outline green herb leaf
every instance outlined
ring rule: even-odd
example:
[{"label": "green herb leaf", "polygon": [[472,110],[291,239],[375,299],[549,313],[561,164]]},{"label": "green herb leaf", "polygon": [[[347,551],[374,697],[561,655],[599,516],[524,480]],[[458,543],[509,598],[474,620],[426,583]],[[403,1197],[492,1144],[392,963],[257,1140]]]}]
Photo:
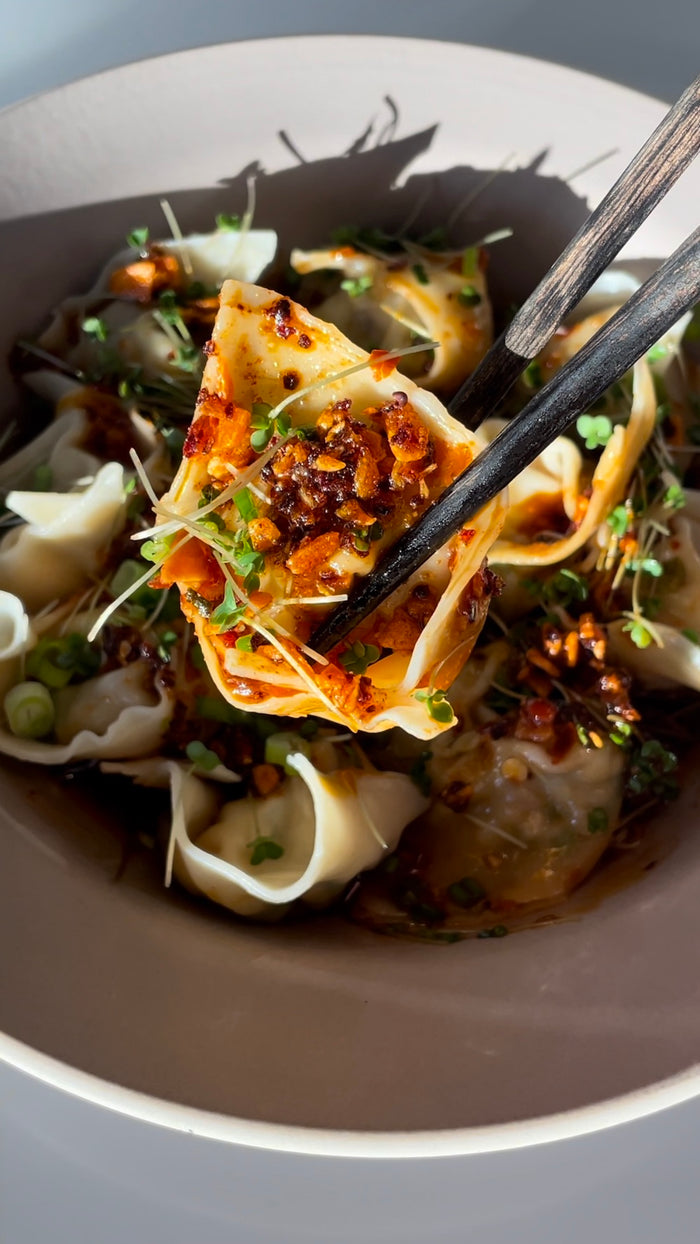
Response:
[{"label": "green herb leaf", "polygon": [[175,354],[174,365],[183,371],[190,373],[195,371],[201,359],[201,353],[199,349],[196,345],[186,343],[179,347]]},{"label": "green herb leaf", "polygon": [[644,742],[634,751],[627,780],[627,791],[634,796],[649,795],[662,800],[674,799],[678,793],[678,784],[674,775],[678,767],[678,761],[676,755],[664,747],[660,741],[653,739]]},{"label": "green herb leaf", "polygon": [[608,830],[609,822],[607,811],[601,807],[596,807],[588,811],[587,825],[589,833],[593,834],[606,832]]},{"label": "green herb leaf", "polygon": [[606,521],[616,536],[621,537],[628,531],[631,516],[629,510],[624,504],[620,504],[609,514]]},{"label": "green herb leaf", "polygon": [[258,512],[251,493],[249,489],[245,487],[235,494],[233,499],[241,517],[246,524],[257,517]]},{"label": "green herb leaf", "polygon": [[458,301],[463,305],[471,307],[480,304],[482,299],[480,294],[472,284],[465,284],[460,291],[458,295]]},{"label": "green herb leaf", "polygon": [[149,239],[149,228],[145,226],[134,228],[131,232],[127,234],[126,239],[128,246],[140,251],[146,247]]},{"label": "green herb leaf", "polygon": [[158,657],[165,662],[169,662],[174,645],[177,643],[178,637],[177,633],[171,630],[164,632],[160,635],[156,650]]},{"label": "green herb leaf", "polygon": [[647,362],[651,365],[664,359],[668,353],[668,349],[666,345],[657,343],[647,352],[646,357]]},{"label": "green herb leaf", "polygon": [[451,705],[446,698],[446,691],[437,689],[431,692],[418,691],[413,694],[415,699],[426,704],[427,711],[433,720],[443,724],[452,723],[455,719],[455,715]]},{"label": "green herb leaf", "polygon": [[578,434],[584,441],[587,449],[592,450],[607,445],[613,433],[613,426],[609,417],[602,415],[583,414],[579,416],[576,422],[576,429]]},{"label": "green herb leaf", "polygon": [[429,278],[427,273],[423,264],[417,263],[412,266],[412,272],[418,282],[423,285],[429,284]]},{"label": "green herb leaf", "polygon": [[451,899],[460,906],[464,908],[474,907],[486,897],[486,892],[480,882],[475,878],[467,876],[449,886],[448,893]]},{"label": "green herb leaf", "polygon": [[34,470],[32,483],[34,491],[46,492],[51,490],[53,483],[53,472],[51,467],[46,463],[37,466]]},{"label": "green herb leaf", "polygon": [[247,652],[252,652],[253,648],[252,644],[253,636],[250,634],[240,636],[236,641],[235,646],[237,650]]},{"label": "green herb leaf", "polygon": [[250,437],[250,442],[251,446],[256,452],[260,453],[266,449],[273,435],[273,429],[270,424],[264,428],[260,428],[253,431]]},{"label": "green herb leaf", "polygon": [[541,596],[544,602],[548,604],[554,604],[566,607],[575,602],[584,602],[588,597],[588,583],[584,577],[571,569],[564,567],[539,585]]},{"label": "green herb leaf", "polygon": [[356,278],[348,278],[341,281],[340,288],[352,298],[356,298],[366,293],[373,285],[373,277],[367,274]]},{"label": "green herb leaf", "polygon": [[107,341],[109,334],[109,330],[103,320],[95,316],[91,316],[83,320],[81,327],[83,332],[97,341],[103,343]]},{"label": "green herb leaf", "polygon": [[211,772],[221,763],[220,758],[200,740],[194,740],[187,744],[186,751],[186,755],[195,768],[205,772]]},{"label": "green herb leaf", "polygon": [[224,213],[218,213],[215,218],[216,228],[225,231],[240,231],[242,222],[240,216],[236,214]]},{"label": "green herb leaf", "polygon": [[640,649],[644,649],[650,646],[653,641],[653,636],[641,620],[629,620],[623,626],[623,632],[628,633],[633,643]]},{"label": "green herb leaf", "polygon": [[240,621],[246,611],[246,605],[239,602],[236,597],[232,584],[227,582],[223,600],[210,616],[211,623],[221,631],[230,630]]},{"label": "green herb leaf", "polygon": [[247,844],[251,851],[250,861],[251,865],[256,866],[267,860],[278,860],[284,853],[284,848],[278,843],[270,838],[262,836]]},{"label": "green herb leaf", "polygon": [[673,484],[666,490],[661,503],[666,507],[677,511],[686,505],[686,496],[684,491],[680,484]]},{"label": "green herb leaf", "polygon": [[382,650],[373,645],[366,645],[360,641],[355,641],[350,648],[340,655],[339,659],[340,663],[350,675],[364,675],[368,667],[379,659]]},{"label": "green herb leaf", "polygon": [[627,565],[626,569],[626,573],[636,573],[638,570],[655,578],[661,578],[664,574],[664,567],[657,559],[650,557],[646,557],[641,559],[631,559]]}]

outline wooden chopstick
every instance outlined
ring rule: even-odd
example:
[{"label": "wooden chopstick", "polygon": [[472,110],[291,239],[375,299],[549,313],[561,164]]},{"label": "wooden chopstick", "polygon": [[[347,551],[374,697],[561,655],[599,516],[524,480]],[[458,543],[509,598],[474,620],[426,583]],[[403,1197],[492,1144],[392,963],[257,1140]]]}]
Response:
[{"label": "wooden chopstick", "polygon": [[528,363],[543,349],[549,338],[700,151],[700,76],[683,93],[596,208],[591,213],[475,371],[456,394],[448,409],[469,428],[475,429],[499,404]]},{"label": "wooden chopstick", "polygon": [[351,591],[348,601],[330,614],[311,637],[310,646],[322,653],[329,651],[396,590],[484,506],[502,490],[558,436],[565,431],[575,416],[587,409],[649,349],[700,297],[700,228],[695,231],[571,360],[556,374],[407,532],[392,546],[370,574]]}]

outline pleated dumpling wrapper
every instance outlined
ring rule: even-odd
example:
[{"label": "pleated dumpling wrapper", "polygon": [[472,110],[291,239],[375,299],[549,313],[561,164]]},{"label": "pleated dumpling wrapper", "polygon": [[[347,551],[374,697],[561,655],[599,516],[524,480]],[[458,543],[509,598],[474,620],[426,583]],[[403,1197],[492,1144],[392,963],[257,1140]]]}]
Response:
[{"label": "pleated dumpling wrapper", "polygon": [[[370,765],[335,758],[346,766],[323,771],[302,752],[290,753],[286,759],[287,776],[275,792],[263,799],[253,796],[230,800],[231,774],[226,785],[199,777],[186,767],[160,757],[130,763],[104,764],[103,771],[126,775],[143,785],[171,787],[172,819],[166,863],[166,886],[173,873],[186,888],[244,916],[278,920],[297,900],[321,909],[334,901],[354,876],[375,866],[395,849],[405,826],[426,809],[427,801],[410,777],[402,773],[377,771]],[[325,745],[326,756],[334,754],[332,744]]]},{"label": "pleated dumpling wrapper", "polygon": [[227,702],[248,710],[290,716],[320,715],[354,730],[382,731],[398,725],[419,738],[430,738],[452,725],[453,715],[443,695],[469,656],[484,619],[494,583],[484,559],[503,522],[503,502],[497,498],[414,575],[378,612],[324,659],[307,645],[310,637],[329,609],[343,602],[357,576],[363,576],[481,450],[481,441],[451,418],[435,396],[420,389],[396,371],[396,357],[376,350],[370,355],[291,300],[263,288],[230,281],[224,285],[197,406],[174,483],[157,508],[160,521],[149,553],[158,564],[161,585],[179,584],[184,614],[193,622],[212,678]]}]

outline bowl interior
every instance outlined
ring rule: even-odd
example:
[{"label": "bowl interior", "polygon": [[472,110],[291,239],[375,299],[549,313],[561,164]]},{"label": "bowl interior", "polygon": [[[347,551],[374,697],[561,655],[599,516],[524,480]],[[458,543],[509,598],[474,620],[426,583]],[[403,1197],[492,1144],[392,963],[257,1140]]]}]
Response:
[{"label": "bowl interior", "polygon": [[[156,811],[150,798],[84,775],[64,776],[15,764],[4,766],[0,903],[5,981],[0,994],[0,1026],[13,1038],[106,1080],[160,1098],[246,1120],[329,1129],[390,1132],[477,1128],[570,1111],[644,1088],[690,1068],[700,1048],[697,787],[689,774],[682,799],[659,817],[638,860],[589,881],[555,923],[507,939],[438,946],[391,942],[327,915],[279,927],[247,926],[177,891],[164,892],[157,858],[128,850],[124,821],[149,829]],[[257,224],[278,228],[281,249],[319,242],[333,225],[352,223],[398,227],[415,211],[428,227],[452,217],[455,237],[467,244],[506,224],[515,236],[494,248],[490,283],[501,308],[524,296],[664,111],[661,104],[572,72],[482,50],[400,40],[323,38],[274,41],[201,50],[117,70],[29,102],[0,116],[0,242],[5,278],[0,289],[0,358],[18,335],[35,330],[61,295],[82,289],[134,224],[162,231],[158,199],[168,197],[183,229],[208,228],[216,211],[242,209],[247,174],[258,173]],[[628,250],[631,260],[668,253],[692,227],[700,183],[698,171],[678,187]],[[19,410],[7,369],[0,380],[3,412]],[[569,176],[615,145],[618,151],[574,177]]]}]

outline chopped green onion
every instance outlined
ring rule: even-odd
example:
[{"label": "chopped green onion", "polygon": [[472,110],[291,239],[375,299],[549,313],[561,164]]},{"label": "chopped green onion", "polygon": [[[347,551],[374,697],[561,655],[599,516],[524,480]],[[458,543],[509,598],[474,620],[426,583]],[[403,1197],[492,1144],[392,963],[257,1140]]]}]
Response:
[{"label": "chopped green onion", "polygon": [[167,556],[175,539],[175,534],[165,536],[155,537],[153,539],[143,542],[141,546],[141,555],[146,561],[155,562],[160,561]]},{"label": "chopped green onion", "polygon": [[30,678],[34,678],[52,690],[59,690],[74,680],[80,681],[92,677],[100,667],[100,654],[90,645],[84,635],[77,633],[72,633],[63,637],[44,637],[28,655],[26,663],[26,671]]},{"label": "chopped green onion", "polygon": [[240,635],[236,640],[235,646],[237,650],[247,652],[252,652],[253,648],[252,644],[253,638],[252,634]]},{"label": "chopped green onion", "polygon": [[4,710],[10,730],[16,737],[30,739],[41,739],[50,734],[54,726],[55,716],[54,703],[46,686],[39,682],[25,681],[16,685],[9,690],[4,699]]}]

